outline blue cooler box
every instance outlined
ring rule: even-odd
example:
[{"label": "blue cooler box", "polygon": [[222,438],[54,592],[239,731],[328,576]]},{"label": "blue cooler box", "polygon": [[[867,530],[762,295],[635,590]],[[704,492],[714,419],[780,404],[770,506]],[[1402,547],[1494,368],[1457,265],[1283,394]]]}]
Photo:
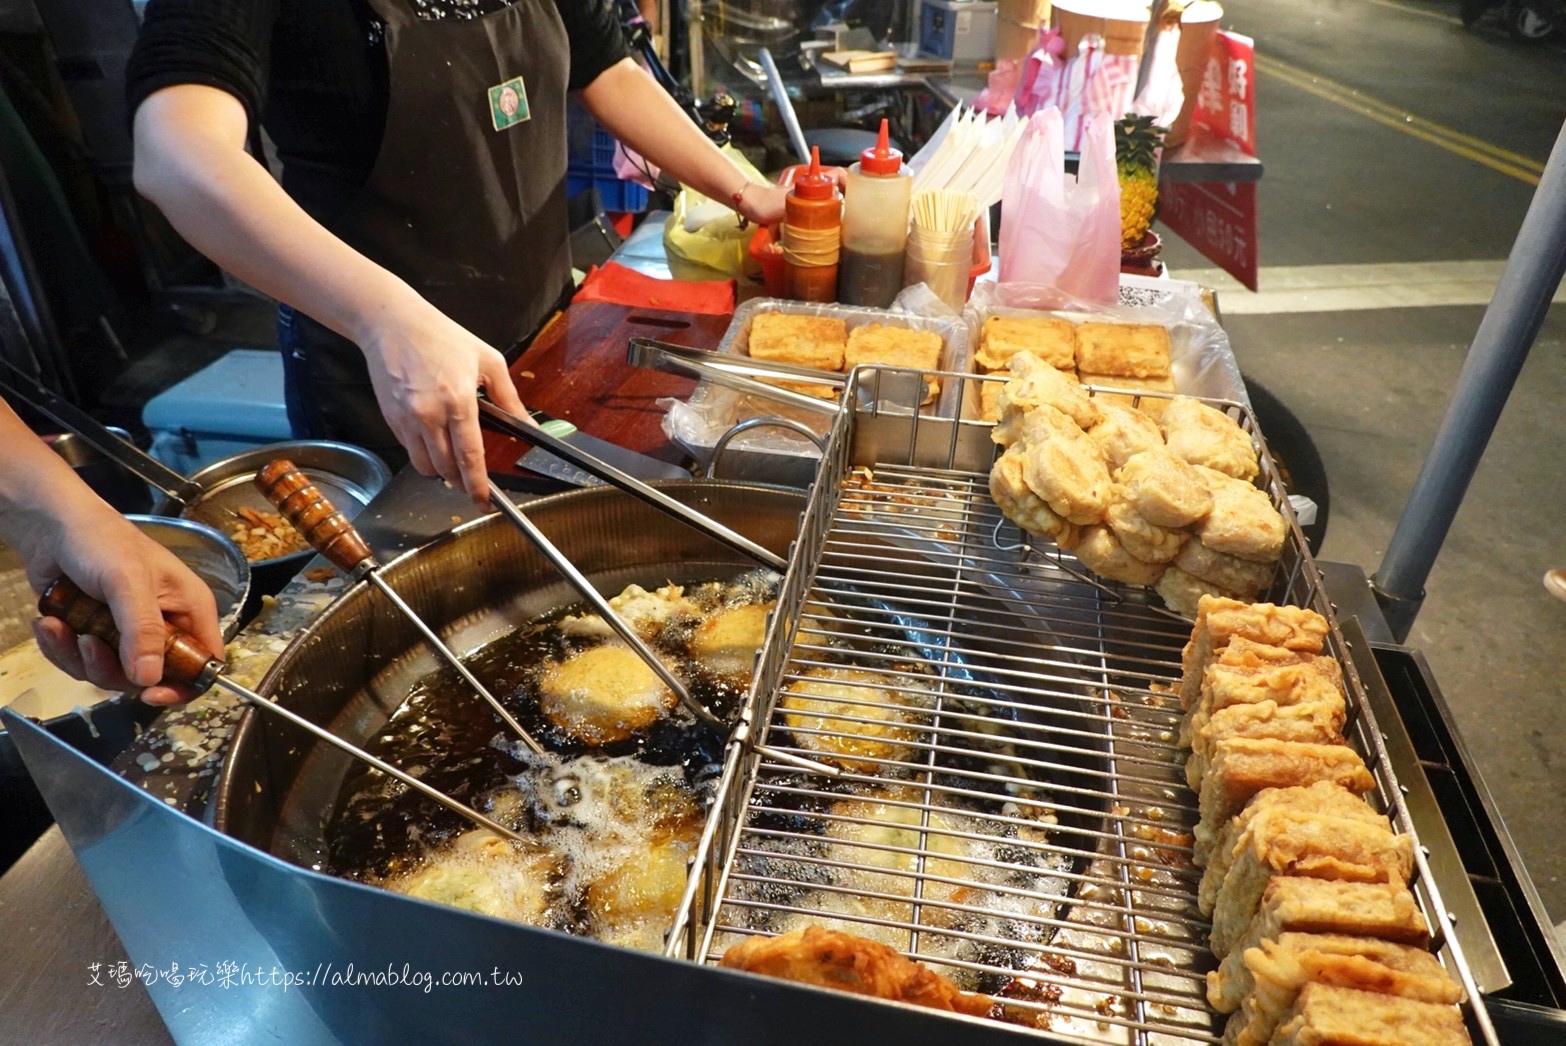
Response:
[{"label": "blue cooler box", "polygon": [[921,0],[919,46],[921,53],[951,60],[955,63],[977,63],[994,61],[996,54],[997,3],[984,0]]},{"label": "blue cooler box", "polygon": [[292,439],[284,398],[283,363],[279,350],[237,349],[149,400],[143,408],[142,421],[152,436],[150,454],[171,468],[187,476],[217,460],[260,446]]}]

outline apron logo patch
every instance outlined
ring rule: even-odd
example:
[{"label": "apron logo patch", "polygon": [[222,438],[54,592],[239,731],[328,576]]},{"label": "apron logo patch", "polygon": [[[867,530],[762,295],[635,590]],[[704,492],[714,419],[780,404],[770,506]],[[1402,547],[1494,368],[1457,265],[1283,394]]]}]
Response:
[{"label": "apron logo patch", "polygon": [[524,83],[520,76],[488,88],[488,98],[493,127],[497,131],[502,131],[531,119]]}]

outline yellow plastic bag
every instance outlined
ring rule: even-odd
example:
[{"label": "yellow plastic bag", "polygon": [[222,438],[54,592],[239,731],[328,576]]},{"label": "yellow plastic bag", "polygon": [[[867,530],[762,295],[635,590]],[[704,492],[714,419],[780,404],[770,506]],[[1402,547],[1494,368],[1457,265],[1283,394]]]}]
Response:
[{"label": "yellow plastic bag", "polygon": [[[664,246],[669,255],[713,269],[735,278],[743,276],[748,259],[747,248],[754,230],[741,227],[740,218],[727,201],[715,201],[689,187],[683,187],[674,199],[673,212],[664,226]],[[731,145],[725,145],[721,150],[754,180],[763,182],[767,180],[745,156]]]}]

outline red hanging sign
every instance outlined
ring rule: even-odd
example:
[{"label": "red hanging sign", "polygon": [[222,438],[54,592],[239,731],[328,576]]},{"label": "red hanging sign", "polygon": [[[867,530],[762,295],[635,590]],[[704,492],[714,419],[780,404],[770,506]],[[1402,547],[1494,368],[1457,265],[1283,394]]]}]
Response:
[{"label": "red hanging sign", "polygon": [[[1250,289],[1256,291],[1259,263],[1256,183],[1252,182],[1230,183],[1163,182],[1160,186],[1158,220]],[[1249,38],[1228,31],[1215,34],[1208,55],[1192,117],[1188,149],[1196,153],[1204,142],[1220,141],[1250,156],[1255,156],[1254,42]]]}]

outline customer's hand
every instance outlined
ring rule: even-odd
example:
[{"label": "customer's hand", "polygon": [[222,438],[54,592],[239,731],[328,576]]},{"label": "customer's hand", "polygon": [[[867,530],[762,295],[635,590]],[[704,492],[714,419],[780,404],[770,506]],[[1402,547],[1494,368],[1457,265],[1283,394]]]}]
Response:
[{"label": "customer's hand", "polygon": [[212,590],[176,556],[83,488],[83,496],[73,500],[70,517],[51,527],[33,527],[15,541],[35,590],[42,591],[60,577],[70,578],[85,594],[108,604],[121,638],[117,652],[95,636],[79,636],[62,620],[48,616],[34,621],[34,634],[44,655],[66,672],[108,690],[126,691],[141,688],[141,700],[154,705],[174,704],[195,696],[190,687],[161,685],[167,620],[190,634],[210,653],[221,658],[224,646]]},{"label": "customer's hand", "polygon": [[372,384],[383,415],[419,473],[439,476],[463,489],[479,504],[488,501],[489,486],[477,408],[477,391],[481,386],[496,406],[520,417],[527,416],[501,353],[412,293],[408,297],[385,305],[360,344],[366,356]]},{"label": "customer's hand", "polygon": [[771,226],[782,222],[785,216],[785,202],[788,191],[771,183],[751,182],[745,189],[737,209],[744,218],[757,224]]}]

